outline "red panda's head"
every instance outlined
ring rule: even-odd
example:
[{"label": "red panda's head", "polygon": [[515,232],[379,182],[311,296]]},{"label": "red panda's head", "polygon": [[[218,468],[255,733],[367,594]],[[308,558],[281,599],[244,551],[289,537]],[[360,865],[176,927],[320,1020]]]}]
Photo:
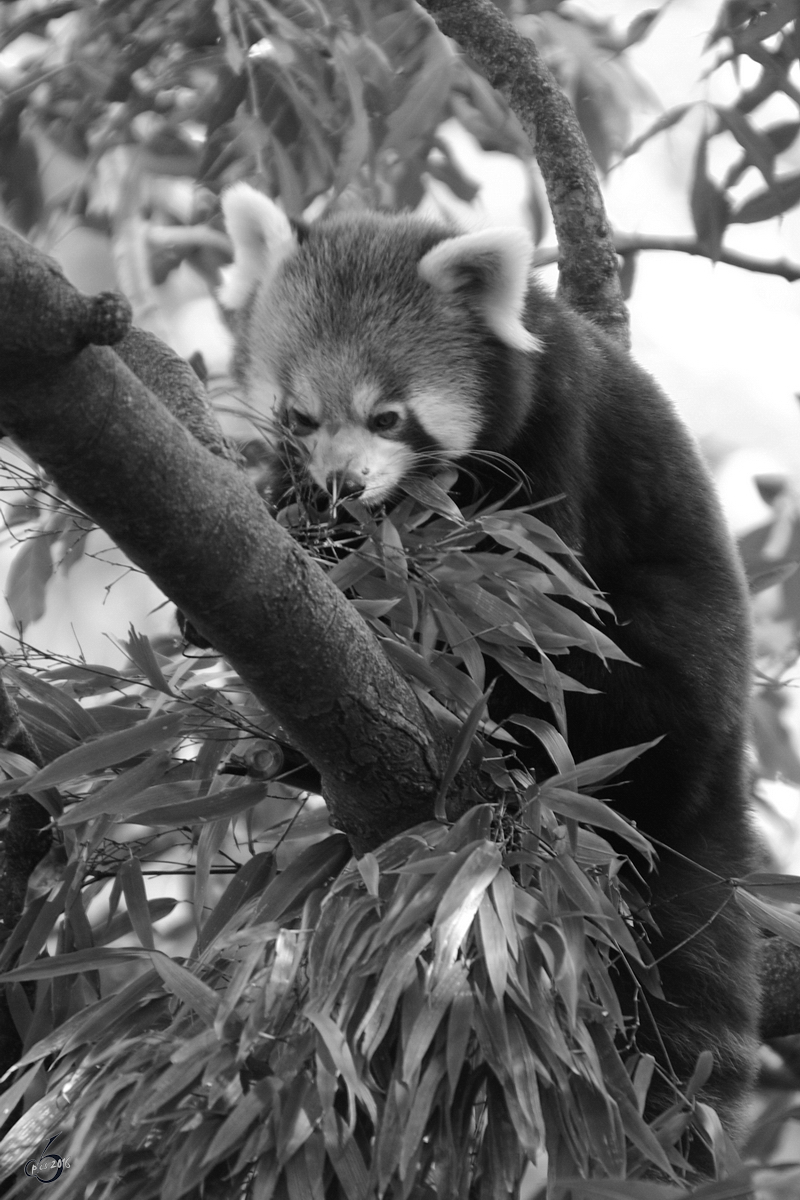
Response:
[{"label": "red panda's head", "polygon": [[[502,384],[503,360],[517,360],[541,347],[522,322],[533,245],[524,230],[498,229],[462,234],[412,216],[342,215],[319,220],[298,236],[281,210],[265,196],[240,183],[223,194],[223,210],[235,253],[219,295],[221,304],[236,313],[238,371],[248,402],[279,431],[290,431],[311,481],[329,493],[360,496],[370,506],[385,500],[405,477],[500,442],[490,398]],[[509,382],[506,399],[508,427],[518,425],[520,399]]]}]

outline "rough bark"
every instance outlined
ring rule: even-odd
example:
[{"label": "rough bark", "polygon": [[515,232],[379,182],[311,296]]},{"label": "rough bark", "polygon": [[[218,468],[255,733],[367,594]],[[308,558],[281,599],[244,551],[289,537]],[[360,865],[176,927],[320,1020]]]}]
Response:
[{"label": "rough bark", "polygon": [[[90,346],[78,351],[86,324],[78,303],[68,296],[80,330],[72,330],[47,290],[70,288],[45,257],[7,231],[0,231],[0,278],[4,280],[0,337],[0,423],[58,484],[183,611],[195,626],[231,663],[319,771],[334,823],[346,832],[359,853],[416,822],[430,818],[447,754],[448,737],[430,721],[409,685],[387,661],[372,633],[342,594],[271,517],[258,494],[237,466],[204,448],[110,348]],[[30,353],[17,314],[37,310]],[[52,338],[62,350],[58,356],[42,357],[50,317],[59,325]],[[469,801],[470,785],[462,779],[453,802],[458,811]]]},{"label": "rough bark", "polygon": [[504,96],[530,139],[546,186],[559,246],[559,292],[571,304],[623,345],[629,343],[629,321],[619,282],[616,250],[590,153],[572,107],[530,38],[522,36],[490,0],[419,0],[444,34],[455,39],[496,89]]}]

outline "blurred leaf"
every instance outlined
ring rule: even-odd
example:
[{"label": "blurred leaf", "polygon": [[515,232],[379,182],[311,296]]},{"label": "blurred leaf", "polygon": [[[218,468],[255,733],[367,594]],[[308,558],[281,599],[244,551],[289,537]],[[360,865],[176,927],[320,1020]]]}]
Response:
[{"label": "blurred leaf", "polygon": [[760,570],[753,568],[747,571],[748,590],[752,596],[771,587],[777,586],[793,576],[797,570],[799,565],[797,561],[793,560],[773,564],[766,568]]},{"label": "blurred leaf", "polygon": [[800,121],[781,122],[762,131],[763,137],[767,139],[771,147],[773,155],[777,155],[786,151],[792,146],[800,130]]},{"label": "blurred leaf", "polygon": [[796,206],[800,200],[800,173],[774,180],[770,187],[755,194],[728,215],[730,223],[754,223],[764,221],[783,214]]},{"label": "blurred leaf", "polygon": [[692,218],[698,242],[708,253],[712,261],[717,261],[720,252],[724,233],[728,223],[737,218],[731,217],[727,199],[709,176],[707,170],[707,156],[708,134],[703,134],[698,143],[694,166],[694,173],[690,196],[690,205]]},{"label": "blurred leaf", "polygon": [[626,158],[636,153],[653,137],[677,124],[693,106],[692,104],[683,104],[670,109],[660,117],[642,134],[629,143],[621,153],[621,158]]},{"label": "blurred leaf", "polygon": [[745,152],[748,161],[758,168],[767,182],[771,181],[773,175],[774,153],[769,141],[763,133],[752,126],[745,115],[736,108],[726,108],[718,106],[716,110],[720,119],[732,134]]},{"label": "blurred leaf", "polygon": [[242,70],[244,63],[244,56],[232,24],[230,4],[229,0],[213,0],[213,9],[223,36],[225,58],[232,71],[237,74]]},{"label": "blurred leaf", "polygon": [[764,11],[754,14],[755,19],[749,21],[745,26],[732,29],[731,35],[736,51],[745,51],[777,33],[789,22],[794,20],[797,14],[794,0],[771,0]]},{"label": "blurred leaf", "polygon": [[625,49],[644,40],[655,22],[661,14],[661,9],[652,9],[641,12],[631,21],[625,34],[622,48]]},{"label": "blurred leaf", "polygon": [[57,535],[40,532],[23,542],[12,559],[6,578],[5,597],[16,625],[22,630],[42,617],[45,611],[45,600],[46,586],[53,574],[51,544]]},{"label": "blurred leaf", "polygon": [[432,155],[427,159],[426,170],[428,175],[442,183],[460,200],[468,204],[474,201],[480,190],[480,186],[467,175],[451,152],[447,143],[435,138],[436,149],[440,152],[441,157]]},{"label": "blurred leaf", "polygon": [[450,91],[455,54],[446,39],[439,37],[431,37],[425,40],[425,58],[421,68],[416,74],[400,105],[390,112],[381,148],[383,152],[391,148],[404,157],[423,132],[433,132],[442,119],[444,105]]}]

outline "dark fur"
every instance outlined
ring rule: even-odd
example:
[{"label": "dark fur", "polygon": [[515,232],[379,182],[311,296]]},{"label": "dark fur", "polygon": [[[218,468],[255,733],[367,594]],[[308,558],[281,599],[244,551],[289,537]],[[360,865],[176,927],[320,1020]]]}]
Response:
[{"label": "dark fur", "polygon": [[[747,600],[740,566],[698,451],[666,398],[647,374],[589,323],[536,287],[529,293],[527,323],[545,343],[544,354],[528,356],[496,346],[527,380],[527,394],[534,397],[521,430],[507,445],[491,440],[526,471],[533,500],[566,494],[541,514],[581,556],[586,569],[611,602],[618,623],[607,621],[607,632],[638,666],[614,662],[607,670],[596,656],[578,650],[557,662],[569,674],[604,693],[601,697],[567,692],[569,743],[576,760],[666,735],[661,743],[633,763],[607,795],[648,834],[663,843],[657,873],[647,876],[659,934],[652,939],[667,1002],[649,998],[640,1008],[640,1043],[664,1063],[663,1040],[673,1070],[686,1081],[703,1047],[715,1050],[715,1068],[706,1093],[734,1131],[753,1081],[758,1004],[753,930],[732,899],[717,914],[730,892],[714,878],[728,879],[752,869],[754,835],[749,822],[744,758],[751,665]],[[536,709],[530,696],[504,675],[495,690],[495,716]],[[487,411],[502,411],[504,394],[487,394]],[[620,987],[632,1009],[631,987],[621,978]]]}]

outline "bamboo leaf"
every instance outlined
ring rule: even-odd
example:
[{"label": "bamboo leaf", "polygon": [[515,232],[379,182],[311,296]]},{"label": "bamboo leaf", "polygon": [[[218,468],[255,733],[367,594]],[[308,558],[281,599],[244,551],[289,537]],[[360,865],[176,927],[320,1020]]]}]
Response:
[{"label": "bamboo leaf", "polygon": [[488,700],[494,687],[494,681],[474,705],[453,742],[440,786],[434,809],[436,819],[442,822],[447,821],[446,806],[446,798],[452,784],[468,755],[479,726],[487,709]]},{"label": "bamboo leaf", "polygon": [[355,1063],[345,1035],[332,1018],[319,1012],[306,1011],[306,1017],[316,1028],[335,1072],[340,1076],[351,1094],[361,1102],[372,1121],[377,1121],[377,1111],[374,1098],[367,1085],[360,1075]]},{"label": "bamboo leaf", "polygon": [[795,207],[800,199],[800,172],[774,180],[767,189],[758,192],[731,213],[729,219],[731,223],[756,223],[781,215]]},{"label": "bamboo leaf", "polygon": [[532,731],[546,749],[560,776],[575,777],[576,771],[575,762],[565,739],[550,723],[540,719],[517,713],[510,716],[507,720]]},{"label": "bamboo leaf", "polygon": [[0,982],[23,981],[45,979],[78,974],[91,970],[99,970],[129,962],[145,953],[143,949],[132,947],[105,949],[95,948],[66,953],[33,961],[0,975]]},{"label": "bamboo leaf", "polygon": [[151,952],[150,956],[152,964],[162,979],[168,991],[197,1013],[208,1027],[213,1025],[220,999],[214,990],[173,959],[159,952]]},{"label": "bamboo leaf", "polygon": [[301,906],[311,891],[325,883],[342,869],[352,853],[348,839],[344,835],[336,833],[307,848],[267,886],[253,920],[253,924],[279,920],[288,912]]},{"label": "bamboo leaf", "polygon": [[122,864],[117,873],[124,894],[129,917],[135,933],[143,948],[153,950],[155,946],[145,887],[140,864],[137,858],[131,857]]},{"label": "bamboo leaf", "polygon": [[135,666],[139,668],[147,682],[155,689],[171,697],[175,694],[165,678],[149,637],[137,632],[132,624],[129,627],[127,642],[120,643]]},{"label": "bamboo leaf", "polygon": [[154,754],[135,766],[123,771],[115,778],[105,784],[88,798],[70,808],[59,820],[59,825],[64,827],[79,824],[106,813],[123,813],[125,803],[155,783],[157,779],[163,778],[171,764],[171,757],[169,753],[162,751]]},{"label": "bamboo leaf", "polygon": [[374,854],[367,852],[355,862],[361,876],[370,895],[377,898],[379,894],[379,887],[380,869],[378,861]]},{"label": "bamboo leaf", "polygon": [[[456,996],[463,992],[467,984],[467,972],[462,962],[455,962],[442,974],[438,977],[433,988],[426,996],[421,1010],[404,1041],[401,1078],[405,1084],[410,1084],[416,1074],[440,1024]],[[442,1062],[442,1075],[446,1065]]]},{"label": "bamboo leaf", "polygon": [[469,1042],[473,1029],[474,1002],[469,990],[465,987],[454,996],[449,1012],[446,1048],[446,1059],[448,1083],[451,1097],[455,1096],[461,1073],[466,1059]]},{"label": "bamboo leaf", "polygon": [[789,902],[800,903],[800,876],[763,872],[754,872],[738,879],[737,884],[746,891],[767,898]]},{"label": "bamboo leaf", "polygon": [[38,790],[69,781],[124,761],[154,748],[162,743],[176,738],[185,721],[185,713],[177,712],[146,720],[129,729],[111,733],[88,742],[68,752],[25,780],[25,790]]},{"label": "bamboo leaf", "polygon": [[433,511],[461,526],[465,525],[465,520],[459,508],[443,488],[432,478],[420,476],[403,481],[402,489],[415,499],[420,505]]},{"label": "bamboo leaf", "polygon": [[135,818],[137,824],[177,826],[213,823],[229,820],[233,817],[252,808],[269,796],[269,783],[264,781],[233,785],[202,797],[196,795],[204,787],[203,780],[191,780],[149,789],[124,805],[123,814],[128,819]]},{"label": "bamboo leaf", "polygon": [[89,712],[68,693],[28,671],[19,670],[7,665],[3,670],[3,674],[14,682],[26,693],[59,715],[78,739],[94,736],[101,732],[101,728]]},{"label": "bamboo leaf", "polygon": [[691,212],[698,242],[707,249],[712,261],[718,260],[725,229],[729,221],[737,218],[731,217],[727,198],[709,176],[707,168],[707,154],[708,134],[703,134],[700,139],[695,156],[694,173],[690,197]]},{"label": "bamboo leaf", "polygon": [[505,993],[508,974],[508,947],[504,930],[492,904],[488,893],[484,893],[478,908],[478,923],[484,960],[490,981],[498,1001],[502,1003]]},{"label": "bamboo leaf", "polygon": [[619,773],[625,766],[664,739],[660,737],[652,741],[613,751],[584,760],[576,765],[574,777],[567,777],[563,775],[551,777],[546,783],[559,787],[564,785],[569,786],[590,787],[608,781]]},{"label": "bamboo leaf", "polygon": [[800,945],[800,915],[776,907],[759,898],[743,888],[737,886],[733,889],[736,901],[761,928],[772,931],[793,944]]},{"label": "bamboo leaf", "polygon": [[654,854],[652,843],[625,818],[619,814],[604,801],[568,789],[551,786],[553,780],[545,780],[540,789],[539,798],[555,812],[567,818],[609,830],[623,837],[652,862]]},{"label": "bamboo leaf", "polygon": [[474,918],[484,893],[503,864],[496,844],[484,842],[477,847],[456,874],[439,904],[433,922],[433,931],[435,952],[434,971],[446,969],[453,960]]},{"label": "bamboo leaf", "polygon": [[197,939],[195,954],[205,953],[224,932],[228,924],[248,901],[263,890],[274,872],[274,855],[270,852],[263,852],[252,857],[239,868],[206,921]]},{"label": "bamboo leaf", "polygon": [[53,535],[43,532],[38,532],[20,546],[13,558],[6,577],[5,598],[17,626],[21,631],[44,615],[46,586],[53,574],[53,564],[51,546]]}]

